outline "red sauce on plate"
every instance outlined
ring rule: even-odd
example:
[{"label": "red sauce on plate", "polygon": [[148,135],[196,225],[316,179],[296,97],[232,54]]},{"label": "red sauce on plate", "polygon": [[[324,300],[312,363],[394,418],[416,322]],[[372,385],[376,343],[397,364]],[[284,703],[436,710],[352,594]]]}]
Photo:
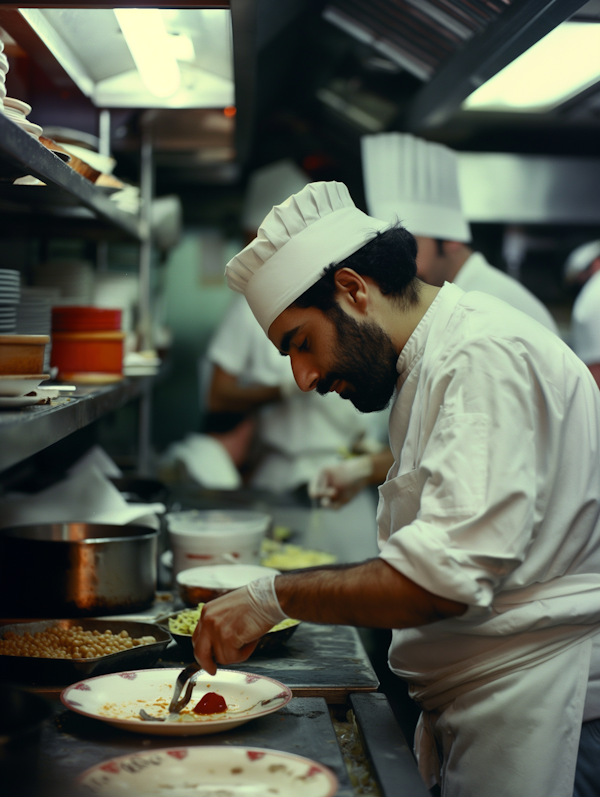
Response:
[{"label": "red sauce on plate", "polygon": [[193,709],[193,712],[197,714],[212,714],[223,713],[228,709],[224,698],[216,693],[208,691]]}]

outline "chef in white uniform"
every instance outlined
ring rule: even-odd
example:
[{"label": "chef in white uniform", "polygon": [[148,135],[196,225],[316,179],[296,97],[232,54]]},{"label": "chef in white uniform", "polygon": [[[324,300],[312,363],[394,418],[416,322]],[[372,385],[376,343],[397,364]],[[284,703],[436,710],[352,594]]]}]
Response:
[{"label": "chef in white uniform", "polygon": [[[242,413],[257,410],[257,436],[262,452],[251,478],[250,486],[278,493],[289,492],[309,483],[323,468],[341,461],[343,453],[373,439],[373,420],[333,393],[324,398],[312,393],[304,393],[297,387],[288,358],[283,358],[266,337],[244,297],[235,297],[208,348],[207,357],[213,368],[209,390],[209,406],[212,411],[235,410]],[[273,507],[275,522],[303,532],[305,544],[310,547],[324,548],[343,562],[354,561],[376,555],[375,532],[375,499],[369,491],[364,491],[339,512],[317,510],[307,507]],[[283,160],[259,169],[251,175],[245,198],[242,221],[245,230],[256,230],[273,205],[307,185],[310,179],[291,161]],[[374,534],[364,534],[370,526]]]},{"label": "chef in white uniform", "polygon": [[416,280],[416,243],[408,231],[360,212],[342,183],[313,183],[275,209],[264,221],[255,240],[227,264],[228,285],[243,294],[270,340],[291,359],[295,379],[302,390],[336,391],[364,410],[379,408],[395,394],[390,421],[390,438],[395,461],[381,490],[378,514],[379,557],[336,569],[318,568],[262,579],[208,604],[194,635],[196,658],[208,670],[247,658],[258,638],[276,621],[288,615],[306,621],[394,628],[389,660],[392,670],[410,683],[411,694],[424,708],[415,743],[420,770],[427,783],[441,782],[443,797],[567,797],[597,794],[600,734],[600,395],[588,369],[556,335],[500,300],[447,283],[440,289]]},{"label": "chef in white uniform", "polygon": [[[557,326],[551,314],[539,299],[515,279],[489,264],[481,253],[473,251],[467,243],[472,239],[469,225],[463,213],[459,189],[457,155],[445,145],[425,141],[408,134],[392,132],[364,136],[361,141],[364,188],[369,212],[374,217],[391,222],[399,220],[415,236],[418,246],[417,265],[419,277],[430,284],[440,287],[446,282],[452,282],[465,291],[477,290],[497,297],[530,316],[557,334]],[[380,484],[392,463],[391,453],[366,454],[360,459],[325,468],[313,482],[311,494],[322,501],[341,503],[365,482],[365,472],[370,483]]]},{"label": "chef in white uniform", "polygon": [[583,285],[573,305],[571,323],[571,344],[574,350],[588,367],[600,388],[600,240],[595,240],[576,248],[567,259],[564,270],[566,283]]},{"label": "chef in white uniform", "polygon": [[527,314],[558,334],[557,325],[545,305],[517,280],[489,264],[480,252],[474,252],[469,245],[471,235],[469,225],[463,214],[458,181],[458,163],[456,153],[442,144],[426,141],[405,133],[391,132],[364,136],[361,141],[364,186],[368,210],[372,216],[392,222],[398,220],[415,236],[418,246],[417,266],[419,278],[440,288],[445,282],[452,282],[465,291],[478,290],[497,297]]}]

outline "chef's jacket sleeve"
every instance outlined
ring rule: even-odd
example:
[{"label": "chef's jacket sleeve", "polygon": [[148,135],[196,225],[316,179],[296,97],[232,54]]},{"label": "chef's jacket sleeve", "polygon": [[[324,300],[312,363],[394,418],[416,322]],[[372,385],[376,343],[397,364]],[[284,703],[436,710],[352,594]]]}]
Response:
[{"label": "chef's jacket sleeve", "polygon": [[[380,557],[415,582],[436,595],[468,604],[477,614],[489,607],[507,576],[524,560],[535,535],[539,512],[537,492],[544,468],[553,466],[546,459],[544,423],[546,401],[560,402],[560,393],[550,386],[546,388],[524,346],[486,338],[454,352],[430,374],[421,376],[426,379],[421,405],[412,409],[420,414],[419,442],[413,462],[403,462],[398,475],[381,487],[381,501],[388,504],[390,535],[381,549]],[[412,501],[416,510],[408,521],[404,508]]]},{"label": "chef's jacket sleeve", "polygon": [[251,356],[251,349],[253,338],[253,317],[248,317],[251,313],[244,296],[236,296],[227,309],[222,321],[210,342],[207,351],[207,358],[214,364],[219,366],[228,373],[234,376],[240,376],[248,369]]}]

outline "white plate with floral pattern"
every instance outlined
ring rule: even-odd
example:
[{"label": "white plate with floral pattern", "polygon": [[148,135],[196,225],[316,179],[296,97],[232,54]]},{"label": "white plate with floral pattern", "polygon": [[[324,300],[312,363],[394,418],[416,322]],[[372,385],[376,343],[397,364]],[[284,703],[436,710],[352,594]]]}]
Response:
[{"label": "white plate with floral pattern", "polygon": [[137,794],[146,797],[265,797],[271,794],[280,797],[333,797],[338,789],[338,781],[330,770],[317,762],[295,755],[280,751],[224,745],[163,749],[127,755],[104,762],[86,771],[77,779],[87,792],[100,797],[130,797]]},{"label": "white plate with floral pattern", "polygon": [[[230,730],[253,719],[276,711],[288,703],[292,696],[291,690],[283,684],[267,677],[236,671],[219,669],[214,677],[203,671],[198,673],[190,702],[176,721],[168,720],[168,709],[176,679],[181,670],[177,668],[157,668],[97,676],[71,685],[62,692],[61,699],[65,706],[78,713],[101,720],[121,729],[143,734],[177,736],[200,735]],[[195,713],[194,709],[205,699],[218,703],[225,701],[226,711],[220,705],[218,713]],[[141,708],[157,721],[143,721],[140,715]],[[205,698],[208,693],[219,697]]]}]

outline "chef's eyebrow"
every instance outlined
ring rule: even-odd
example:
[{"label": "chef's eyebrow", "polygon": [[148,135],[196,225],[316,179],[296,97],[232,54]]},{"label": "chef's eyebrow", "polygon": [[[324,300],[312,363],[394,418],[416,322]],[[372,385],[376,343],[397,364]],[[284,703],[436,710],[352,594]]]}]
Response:
[{"label": "chef's eyebrow", "polygon": [[292,340],[299,330],[301,325],[300,325],[285,333],[282,337],[281,342],[279,347],[281,355],[285,355],[289,354],[289,350],[290,346]]}]

